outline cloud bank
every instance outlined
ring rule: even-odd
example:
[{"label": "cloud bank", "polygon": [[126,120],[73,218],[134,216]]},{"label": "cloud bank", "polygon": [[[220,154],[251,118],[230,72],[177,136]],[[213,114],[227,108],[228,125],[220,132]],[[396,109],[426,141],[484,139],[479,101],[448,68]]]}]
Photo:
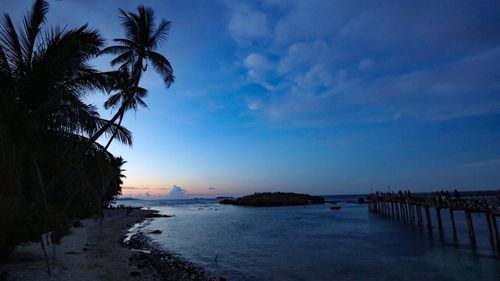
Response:
[{"label": "cloud bank", "polygon": [[174,185],[170,188],[169,192],[164,195],[159,196],[166,199],[186,199],[191,198],[188,191],[180,186]]},{"label": "cloud bank", "polygon": [[479,6],[470,1],[428,2],[386,1],[381,6],[371,1],[358,2],[322,0],[314,1],[263,1],[225,1],[228,10],[227,27],[229,34],[237,44],[239,59],[236,63],[246,75],[240,86],[243,88],[253,84],[261,86],[263,90],[247,92],[244,98],[248,112],[265,115],[268,120],[297,126],[321,126],[346,122],[382,122],[406,118],[431,121],[500,112],[500,55],[500,21],[496,18],[500,11],[500,5],[494,1],[483,1]]}]

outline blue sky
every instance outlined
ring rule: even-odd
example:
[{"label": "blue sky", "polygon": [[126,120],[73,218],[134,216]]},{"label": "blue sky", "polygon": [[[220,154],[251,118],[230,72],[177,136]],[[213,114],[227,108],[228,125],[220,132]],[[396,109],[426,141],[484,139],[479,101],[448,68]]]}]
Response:
[{"label": "blue sky", "polygon": [[[149,197],[237,195],[260,191],[289,191],[319,194],[343,194],[368,192],[388,186],[423,191],[449,188],[468,189],[500,189],[500,3],[496,1],[288,1],[272,0],[250,1],[78,1],[50,1],[49,23],[73,26],[88,23],[109,39],[123,36],[117,12],[119,7],[131,11],[140,3],[154,8],[158,17],[173,21],[170,36],[160,50],[173,64],[176,82],[167,90],[155,73],[147,73],[141,84],[149,90],[148,109],[129,113],[123,123],[135,134],[133,148],[113,144],[110,150],[128,160],[124,193]],[[2,10],[18,17],[31,5],[31,1],[2,1]],[[108,69],[109,56],[95,61],[99,69]],[[105,95],[95,95],[89,101],[99,106],[105,99]],[[111,116],[110,112],[102,112],[103,116]]]}]

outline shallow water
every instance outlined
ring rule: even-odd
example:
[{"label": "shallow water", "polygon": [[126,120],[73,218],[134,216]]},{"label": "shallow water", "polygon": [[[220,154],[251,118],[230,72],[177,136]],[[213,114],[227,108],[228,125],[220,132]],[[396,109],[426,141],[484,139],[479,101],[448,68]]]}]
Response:
[{"label": "shallow water", "polygon": [[464,217],[457,213],[458,241],[453,240],[446,211],[443,215],[445,233],[441,236],[436,228],[430,233],[424,228],[391,220],[368,212],[366,205],[342,203],[342,210],[331,211],[328,204],[310,206],[257,208],[220,205],[215,200],[185,200],[181,201],[143,201],[134,203],[148,205],[164,214],[175,215],[175,217],[155,219],[144,228],[144,232],[159,229],[163,234],[149,236],[166,250],[203,267],[208,271],[231,280],[437,280],[500,280],[500,257],[489,242],[484,216],[474,215],[478,246],[474,248],[469,245]]}]

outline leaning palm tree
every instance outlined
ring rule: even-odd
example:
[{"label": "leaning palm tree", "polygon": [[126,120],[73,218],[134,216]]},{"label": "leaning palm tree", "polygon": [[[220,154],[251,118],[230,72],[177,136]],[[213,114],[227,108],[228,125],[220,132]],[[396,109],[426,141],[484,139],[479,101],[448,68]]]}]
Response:
[{"label": "leaning palm tree", "polygon": [[[147,69],[148,63],[151,63],[156,72],[161,75],[166,86],[169,87],[174,81],[173,69],[168,59],[161,54],[155,51],[167,38],[171,22],[163,19],[156,26],[154,13],[152,9],[140,5],[137,13],[127,12],[120,9],[122,24],[125,30],[125,38],[119,38],[112,40],[119,44],[102,49],[101,54],[111,54],[116,56],[111,62],[111,66],[117,66],[124,71],[130,73],[130,79],[133,85],[126,85],[137,89],[142,75]],[[121,104],[115,115],[111,118],[110,123],[114,123],[119,117],[121,121],[126,111],[131,108],[136,109],[132,106],[137,100],[137,91],[133,90],[121,98]],[[90,141],[95,142],[102,134],[106,129],[105,127],[98,131],[91,137]]]},{"label": "leaning palm tree", "polygon": [[[107,109],[124,108],[123,113],[119,117],[118,126],[121,126],[125,112],[131,109],[135,111],[140,107],[144,107],[147,108],[147,104],[145,103],[144,99],[147,95],[147,90],[141,87],[136,86],[136,82],[132,79],[128,69],[124,67],[119,71],[115,79],[110,88],[111,91],[116,91],[108,98],[104,104],[104,108]],[[115,137],[118,131],[115,131],[108,141],[104,149],[107,150],[109,146]]]}]

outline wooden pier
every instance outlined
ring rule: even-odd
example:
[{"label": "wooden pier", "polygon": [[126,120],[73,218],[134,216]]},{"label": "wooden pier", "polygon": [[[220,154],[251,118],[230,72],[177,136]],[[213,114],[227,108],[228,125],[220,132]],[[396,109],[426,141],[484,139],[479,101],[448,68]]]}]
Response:
[{"label": "wooden pier", "polygon": [[392,218],[396,220],[420,225],[432,232],[433,224],[431,217],[431,212],[436,212],[436,225],[441,235],[445,231],[441,217],[442,212],[448,210],[451,222],[451,232],[454,238],[457,239],[457,227],[455,219],[455,212],[464,212],[467,224],[468,235],[472,245],[476,245],[476,237],[472,213],[484,213],[491,243],[494,248],[500,251],[500,236],[497,219],[500,215],[500,206],[498,198],[491,197],[487,199],[470,197],[459,198],[439,195],[434,196],[430,195],[418,195],[386,193],[379,193],[367,197],[369,211],[375,213]]}]

